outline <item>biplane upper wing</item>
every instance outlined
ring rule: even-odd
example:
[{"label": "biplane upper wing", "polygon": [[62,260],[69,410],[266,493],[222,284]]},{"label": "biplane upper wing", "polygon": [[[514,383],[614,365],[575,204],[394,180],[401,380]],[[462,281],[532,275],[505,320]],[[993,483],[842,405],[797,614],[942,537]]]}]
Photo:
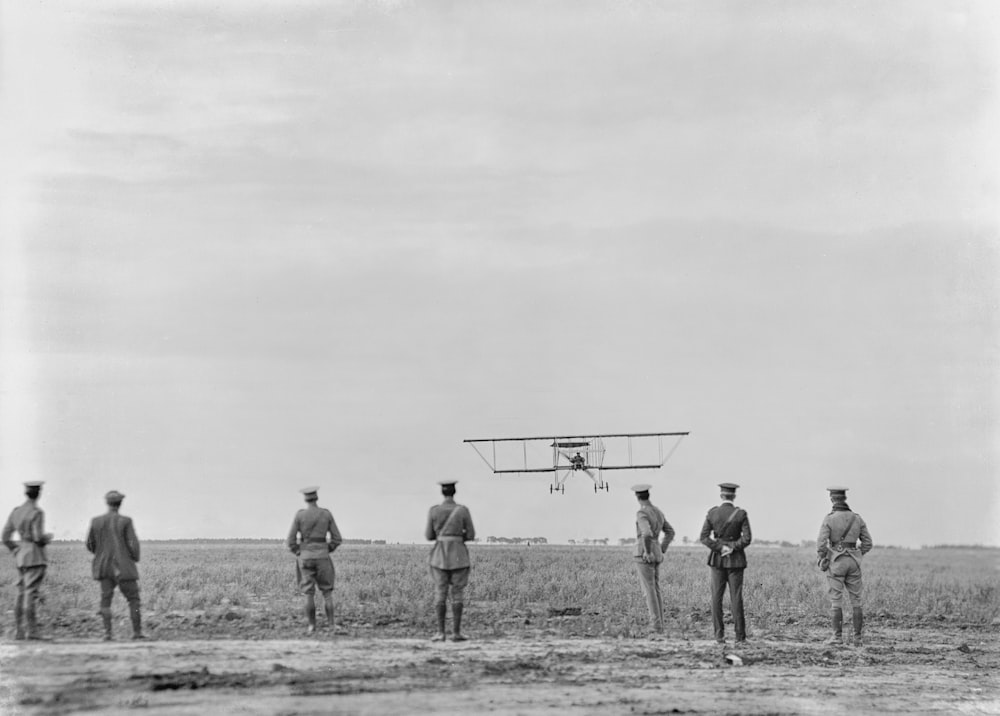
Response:
[{"label": "biplane upper wing", "polygon": [[[676,449],[681,439],[688,435],[689,431],[674,432],[619,433],[466,439],[462,441],[471,445],[494,474],[549,473],[574,469],[572,452],[578,453],[585,459],[584,469],[609,470],[655,469],[662,467]],[[675,438],[673,446],[665,451],[664,441]]]}]

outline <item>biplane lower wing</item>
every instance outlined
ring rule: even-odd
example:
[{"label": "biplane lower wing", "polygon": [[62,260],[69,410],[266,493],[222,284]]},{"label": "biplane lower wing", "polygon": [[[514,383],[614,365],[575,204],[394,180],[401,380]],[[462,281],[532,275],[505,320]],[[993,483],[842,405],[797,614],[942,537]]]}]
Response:
[{"label": "biplane lower wing", "polygon": [[[516,474],[555,473],[554,482],[549,491],[564,491],[565,482],[571,473],[584,472],[594,481],[595,489],[609,489],[600,474],[606,470],[645,470],[662,468],[688,432],[679,432],[636,433],[468,439],[462,442],[469,443],[494,474]],[[668,439],[674,439],[674,445],[667,451],[663,443]]]}]

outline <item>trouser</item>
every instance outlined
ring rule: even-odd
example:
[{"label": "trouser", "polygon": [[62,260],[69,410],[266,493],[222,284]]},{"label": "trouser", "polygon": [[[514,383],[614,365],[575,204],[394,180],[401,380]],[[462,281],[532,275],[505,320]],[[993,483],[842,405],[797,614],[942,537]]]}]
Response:
[{"label": "trouser", "polygon": [[843,608],[845,591],[852,607],[860,607],[863,583],[861,570],[860,566],[853,556],[846,554],[841,554],[831,561],[827,576],[828,589],[833,609]]},{"label": "trouser", "polygon": [[116,578],[103,578],[99,580],[101,589],[100,604],[101,608],[110,608],[115,588],[117,587],[129,604],[138,607],[140,600],[139,589],[137,580],[124,580]]},{"label": "trouser", "polygon": [[716,640],[723,640],[725,635],[722,606],[723,595],[728,584],[729,589],[731,609],[735,630],[735,636],[738,641],[746,638],[746,631],[743,601],[743,568],[735,569],[711,567],[711,603],[714,633]]},{"label": "trouser", "polygon": [[645,597],[649,614],[650,626],[655,632],[663,632],[663,607],[662,596],[659,581],[659,572],[660,564],[651,564],[638,559],[636,565],[639,578]]},{"label": "trouser", "polygon": [[141,623],[141,605],[139,589],[137,580],[129,579],[120,579],[116,577],[99,579],[101,592],[99,613],[101,614],[106,635],[110,638],[111,630],[111,605],[116,586],[125,598],[129,606],[130,617],[134,635],[142,634]]},{"label": "trouser", "polygon": [[464,591],[468,584],[470,572],[470,567],[454,569],[441,569],[434,567],[430,567],[431,575],[435,584],[435,605],[445,605],[450,590],[453,605],[459,605],[464,604]]},{"label": "trouser", "polygon": [[19,568],[19,577],[17,583],[18,592],[15,604],[15,614],[16,628],[19,634],[23,630],[22,620],[26,620],[30,633],[35,631],[37,624],[37,603],[41,588],[47,569],[46,565],[39,565]]}]

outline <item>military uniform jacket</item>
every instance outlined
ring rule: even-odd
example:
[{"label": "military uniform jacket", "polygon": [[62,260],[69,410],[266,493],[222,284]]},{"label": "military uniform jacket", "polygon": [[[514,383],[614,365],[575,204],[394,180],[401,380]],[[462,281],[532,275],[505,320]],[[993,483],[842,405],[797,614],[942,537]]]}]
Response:
[{"label": "military uniform jacket", "polygon": [[[723,502],[721,505],[711,508],[706,516],[700,535],[700,541],[711,550],[708,559],[708,565],[716,568],[741,569],[748,566],[744,550],[751,543],[752,537],[747,512],[729,502]],[[728,544],[734,551],[726,557],[721,554],[722,548]]]},{"label": "military uniform jacket", "polygon": [[[35,502],[30,499],[12,511],[2,531],[2,541],[15,555],[16,564],[20,568],[43,566],[47,565],[47,557],[44,546],[49,542],[44,529],[44,512],[37,506]],[[15,531],[19,534],[20,543],[13,541],[12,536]]]},{"label": "military uniform jacket", "polygon": [[299,510],[296,514],[289,532],[286,543],[289,549],[298,555],[300,559],[314,559],[327,558],[343,541],[332,514],[330,511],[315,504],[312,504],[306,508]]},{"label": "military uniform jacket", "polygon": [[[661,563],[663,559],[663,552],[673,540],[675,532],[660,509],[648,502],[643,502],[636,516],[636,544],[634,556],[638,558],[642,557],[645,551],[645,544],[648,538],[651,543],[650,551],[654,563]],[[661,531],[664,536],[662,543],[658,542]]]},{"label": "military uniform jacket", "polygon": [[92,519],[85,546],[94,556],[92,564],[92,575],[95,580],[108,579],[118,579],[123,581],[137,580],[139,576],[136,564],[140,557],[140,546],[131,518],[114,512],[110,512]]},{"label": "military uniform jacket", "polygon": [[846,555],[851,557],[860,565],[862,557],[873,548],[873,541],[863,518],[850,510],[834,510],[825,517],[821,526],[817,540],[817,551],[820,557],[829,557],[831,562]]},{"label": "military uniform jacket", "polygon": [[430,566],[440,569],[450,570],[470,567],[471,563],[465,541],[475,540],[475,532],[470,513],[467,507],[458,504],[451,498],[446,498],[442,504],[433,506],[429,511],[425,535],[427,540],[436,540],[430,555]]}]

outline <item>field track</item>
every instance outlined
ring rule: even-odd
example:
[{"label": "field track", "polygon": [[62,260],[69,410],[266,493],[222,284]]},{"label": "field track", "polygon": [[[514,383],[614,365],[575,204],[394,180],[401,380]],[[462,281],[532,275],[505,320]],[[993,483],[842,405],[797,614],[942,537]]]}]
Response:
[{"label": "field track", "polygon": [[[126,713],[138,708],[149,714],[466,714],[481,713],[514,714],[676,713],[709,714],[889,713],[910,714],[1000,713],[1000,646],[995,638],[967,644],[967,634],[944,631],[880,630],[865,647],[830,647],[817,632],[813,641],[761,640],[744,647],[721,649],[711,641],[587,638],[495,638],[437,645],[424,639],[365,639],[325,635],[297,640],[205,640],[104,643],[76,641],[24,645],[7,642],[0,649],[0,702],[4,714]],[[735,667],[724,657],[737,654],[744,664]]]}]

